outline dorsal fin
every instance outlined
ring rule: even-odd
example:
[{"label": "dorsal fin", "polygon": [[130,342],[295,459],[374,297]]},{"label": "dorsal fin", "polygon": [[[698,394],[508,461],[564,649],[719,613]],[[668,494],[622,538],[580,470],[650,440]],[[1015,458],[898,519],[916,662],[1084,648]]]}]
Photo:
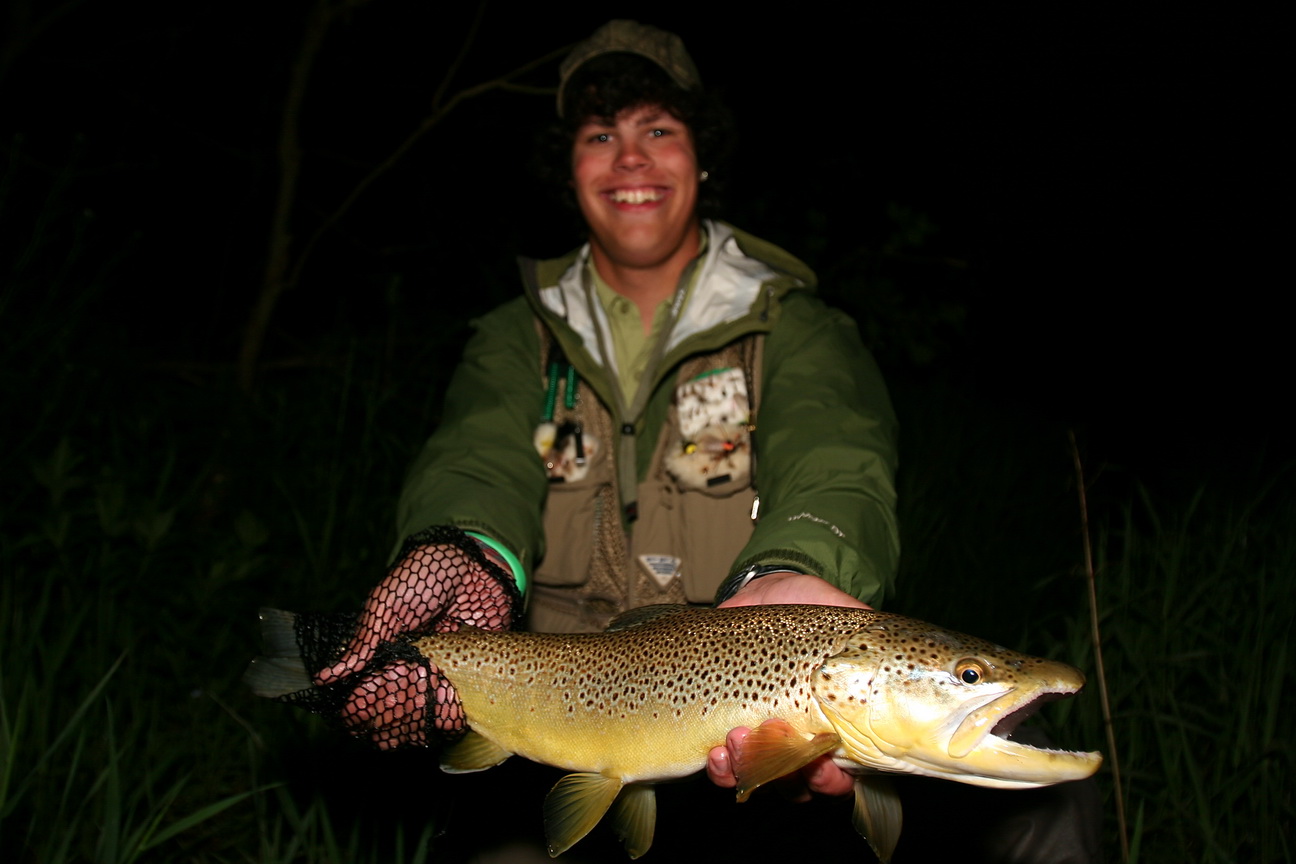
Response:
[{"label": "dorsal fin", "polygon": [[605,632],[619,631],[639,626],[662,617],[676,613],[689,607],[683,604],[656,604],[631,609],[613,618],[607,627]]},{"label": "dorsal fin", "polygon": [[623,781],[594,773],[574,773],[564,776],[551,790],[544,801],[544,814],[549,856],[556,857],[584,837],[601,819],[622,789]]},{"label": "dorsal fin", "polygon": [[834,733],[821,733],[808,739],[783,720],[769,720],[750,732],[740,747],[734,766],[734,775],[737,782],[737,801],[744,802],[758,786],[789,774],[837,747],[841,739]]}]

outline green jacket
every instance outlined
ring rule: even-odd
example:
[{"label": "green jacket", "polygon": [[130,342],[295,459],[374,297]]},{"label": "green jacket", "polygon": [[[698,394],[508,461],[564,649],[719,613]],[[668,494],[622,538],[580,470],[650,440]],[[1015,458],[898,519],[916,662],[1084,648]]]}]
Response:
[{"label": "green jacket", "polygon": [[[876,606],[893,584],[899,551],[895,514],[896,422],[880,373],[848,316],[827,307],[814,296],[815,276],[803,263],[774,246],[721,223],[709,223],[707,252],[693,265],[703,269],[670,330],[648,390],[621,398],[597,339],[599,310],[581,276],[588,246],[557,260],[522,263],[526,294],[473,322],[475,331],[448,389],[442,421],[412,468],[400,500],[398,522],[401,538],[433,525],[451,524],[487,535],[513,551],[529,574],[560,571],[559,583],[578,584],[584,548],[572,532],[589,532],[582,523],[603,518],[596,502],[544,527],[552,485],[533,442],[546,394],[539,321],[612,420],[606,451],[612,468],[598,483],[635,474],[639,494],[620,492],[622,505],[637,498],[654,501],[653,513],[622,521],[633,550],[640,526],[674,520],[669,536],[693,532],[679,541],[684,548],[739,550],[726,565],[696,577],[687,599],[700,603],[729,573],[751,564],[786,564],[816,575]],[[753,492],[747,488],[742,525],[688,505],[704,493],[660,489],[663,432],[674,420],[673,403],[681,367],[753,334],[764,334],[753,447],[760,518],[753,527],[746,515]],[[580,484],[554,491],[567,497]]]}]

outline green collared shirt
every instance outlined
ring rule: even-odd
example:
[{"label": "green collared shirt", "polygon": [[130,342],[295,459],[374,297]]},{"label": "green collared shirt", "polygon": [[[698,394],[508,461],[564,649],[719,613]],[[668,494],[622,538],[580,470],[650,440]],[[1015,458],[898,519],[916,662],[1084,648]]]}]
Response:
[{"label": "green collared shirt", "polygon": [[[627,405],[633,400],[652,353],[667,319],[674,297],[668,297],[655,307],[650,331],[645,334],[637,305],[633,301],[617,292],[602,278],[591,255],[586,263],[597,298],[608,319],[610,336],[621,393]],[[693,267],[688,283],[683,287],[685,305],[697,282],[701,267]],[[707,231],[700,228],[699,259],[705,255],[708,242]]]}]

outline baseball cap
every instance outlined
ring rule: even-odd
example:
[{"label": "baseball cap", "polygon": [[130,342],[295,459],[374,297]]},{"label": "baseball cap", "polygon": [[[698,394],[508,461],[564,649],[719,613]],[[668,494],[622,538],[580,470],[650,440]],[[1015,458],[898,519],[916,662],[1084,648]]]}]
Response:
[{"label": "baseball cap", "polygon": [[660,66],[678,86],[686,90],[701,88],[700,75],[679,36],[652,26],[625,19],[617,19],[609,22],[598,29],[586,40],[576,45],[561,64],[557,106],[559,117],[563,112],[563,96],[568,79],[583,64],[596,57],[611,53],[629,53],[641,56]]}]

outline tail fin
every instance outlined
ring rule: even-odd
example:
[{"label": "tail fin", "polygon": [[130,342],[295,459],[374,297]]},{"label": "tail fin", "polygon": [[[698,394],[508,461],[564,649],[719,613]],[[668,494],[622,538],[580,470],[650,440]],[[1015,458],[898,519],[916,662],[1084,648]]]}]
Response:
[{"label": "tail fin", "polygon": [[305,667],[294,626],[296,615],[282,610],[263,608],[258,611],[262,626],[262,639],[265,655],[257,657],[251,662],[244,676],[244,681],[256,695],[268,698],[276,698],[312,688],[313,682]]}]

